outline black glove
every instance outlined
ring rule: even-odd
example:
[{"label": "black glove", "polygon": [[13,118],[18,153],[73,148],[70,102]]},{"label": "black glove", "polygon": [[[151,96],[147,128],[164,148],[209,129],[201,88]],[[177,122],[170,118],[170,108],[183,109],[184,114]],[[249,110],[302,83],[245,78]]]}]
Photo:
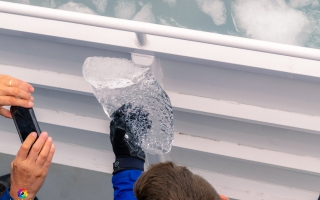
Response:
[{"label": "black glove", "polygon": [[135,127],[139,126],[141,131],[146,131],[147,128],[151,129],[151,121],[147,118],[149,114],[144,111],[141,107],[137,107],[133,109],[131,104],[125,104],[111,115],[113,119],[110,124],[110,138],[116,159],[113,165],[113,174],[125,170],[129,169],[133,169],[144,170],[145,154],[141,148],[134,140],[134,136],[132,132],[133,123]]}]

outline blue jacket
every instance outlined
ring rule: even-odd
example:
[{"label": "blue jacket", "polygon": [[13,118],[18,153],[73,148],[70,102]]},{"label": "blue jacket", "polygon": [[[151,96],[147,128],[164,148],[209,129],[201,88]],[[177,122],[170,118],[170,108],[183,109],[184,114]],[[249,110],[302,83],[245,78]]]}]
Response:
[{"label": "blue jacket", "polygon": [[[0,198],[0,200],[14,200],[10,195],[10,188],[8,188],[5,192]],[[36,196],[34,200],[38,200],[38,199]]]},{"label": "blue jacket", "polygon": [[[114,200],[136,200],[136,199],[133,192],[134,184],[138,178],[139,178],[143,171],[139,170],[127,170],[119,172],[112,177],[112,181],[114,190]],[[0,197],[0,200],[13,200],[13,199],[10,195],[10,188],[8,188],[4,194]],[[35,200],[39,200],[36,197]]]},{"label": "blue jacket", "polygon": [[10,196],[9,191],[9,187],[5,192],[0,198],[0,200],[12,200],[14,199]]},{"label": "blue jacket", "polygon": [[119,172],[112,177],[112,181],[114,190],[114,200],[136,200],[135,196],[133,192],[134,184],[138,178],[139,178],[142,173],[142,171],[140,170],[127,170]]}]

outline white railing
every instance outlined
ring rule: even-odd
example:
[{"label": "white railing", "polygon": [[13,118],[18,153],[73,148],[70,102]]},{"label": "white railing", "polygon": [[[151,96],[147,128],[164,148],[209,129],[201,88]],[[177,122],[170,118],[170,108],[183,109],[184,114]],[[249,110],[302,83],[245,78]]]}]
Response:
[{"label": "white railing", "polygon": [[135,32],[137,35],[138,40],[141,46],[145,45],[147,43],[146,38],[146,34],[179,39],[211,44],[231,47],[269,53],[314,60],[320,61],[320,50],[283,44],[250,39],[199,31],[166,26],[141,22],[120,19],[94,15],[66,11],[40,7],[6,2],[0,2],[0,12],[8,13],[27,16],[47,19],[80,24],[101,27],[126,31]]}]

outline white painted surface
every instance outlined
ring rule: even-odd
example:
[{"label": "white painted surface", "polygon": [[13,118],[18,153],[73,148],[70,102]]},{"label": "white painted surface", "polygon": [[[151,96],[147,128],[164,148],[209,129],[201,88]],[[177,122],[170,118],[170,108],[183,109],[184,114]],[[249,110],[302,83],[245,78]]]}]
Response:
[{"label": "white painted surface", "polygon": [[[194,173],[202,176],[209,180],[210,183],[215,186],[218,192],[222,194],[228,194],[229,197],[237,199],[256,200],[264,199],[265,200],[270,200],[274,199],[279,200],[283,200],[287,199],[298,200],[303,198],[312,200],[318,198],[318,193],[283,187],[266,183],[253,181],[211,172],[199,169],[191,168]],[[64,165],[111,174],[112,172],[112,165],[110,161],[114,159],[113,153],[109,152],[97,151],[93,149],[64,143],[55,141],[57,147],[57,151],[54,158],[53,163]],[[1,136],[7,139],[0,142],[0,152],[13,155],[18,151],[18,149],[20,142],[17,134],[11,133],[1,132]]]},{"label": "white painted surface", "polygon": [[[265,73],[292,78],[299,79],[303,78],[308,79],[320,78],[319,61],[298,58],[254,51],[217,45],[207,44],[197,42],[161,37],[152,35],[148,35],[149,45],[143,48],[136,45],[136,41],[134,33],[84,25],[79,24],[55,21],[38,18],[28,17],[4,13],[0,13],[0,20],[1,32],[21,36],[32,37],[33,34],[39,34],[47,40],[51,41],[105,49],[110,49],[114,51],[133,52],[150,54],[186,62],[194,60],[198,63],[207,64],[235,69],[244,69],[247,71],[252,71],[261,73]],[[48,22],[55,28],[53,29],[48,28]],[[268,71],[270,70],[284,73],[273,73]],[[30,24],[38,24],[38,26],[27,26]],[[176,44],[174,48],[167,44]],[[68,31],[65,31],[65,26],[68,26]],[[7,23],[9,19],[13,23]],[[301,47],[289,47],[292,49]]]},{"label": "white painted surface", "polygon": [[298,190],[293,188],[288,188],[281,186],[277,185],[273,185],[263,182],[258,182],[250,180],[241,179],[236,177],[228,176],[222,174],[212,173],[208,171],[196,169],[197,168],[191,168],[192,172],[206,178],[210,180],[209,182],[214,185],[218,193],[223,194],[228,194],[229,198],[248,200],[293,200],[312,199],[316,200],[318,198],[319,194],[315,192],[311,192],[302,190]]},{"label": "white painted surface", "polygon": [[[314,116],[277,110],[242,104],[237,102],[232,102],[195,96],[175,93],[167,91],[172,103],[173,107],[180,111],[183,111],[212,116],[219,116],[225,118],[242,121],[292,129],[293,130],[300,130],[318,134],[320,133],[320,116]],[[92,94],[92,90],[89,84],[81,77],[46,71],[38,70],[32,70],[25,68],[16,67],[12,66],[0,65],[0,73],[6,73],[13,74],[17,77],[30,83],[38,85],[42,87],[52,87],[52,89],[59,88],[65,90],[70,90],[70,92],[82,93],[88,95]],[[73,84],[69,84],[72,79]]]},{"label": "white painted surface", "polygon": [[[164,28],[169,33],[178,34],[172,38],[148,35],[148,44],[142,48],[136,45],[136,35],[129,30],[122,31],[73,23],[0,12],[0,73],[8,74],[29,82],[35,86],[35,110],[42,129],[50,132],[56,142],[58,149],[53,163],[82,168],[91,171],[111,173],[111,165],[114,158],[108,135],[108,127],[109,121],[94,97],[91,88],[82,77],[82,65],[85,58],[91,56],[105,56],[132,59],[139,62],[152,64],[152,69],[170,96],[174,109],[176,136],[173,147],[171,157],[174,162],[186,165],[203,176],[221,192],[235,199],[253,200],[264,199],[289,199],[316,200],[320,186],[319,161],[320,125],[320,62],[313,57],[320,55],[317,50],[311,52],[302,48],[290,47],[293,52],[303,51],[305,58],[283,56],[285,45],[273,46],[278,50],[270,53],[231,47],[226,44],[216,45],[193,39],[187,41],[178,29]],[[19,140],[12,123],[5,119],[0,119],[0,135],[7,139],[0,141],[0,152],[14,155],[19,145]],[[80,14],[60,11],[62,20],[64,14],[92,20],[96,19]],[[251,45],[250,40],[237,39],[238,44]],[[16,7],[21,11],[28,7]],[[65,199],[73,199],[69,195]],[[110,182],[106,187],[111,188]],[[145,55],[145,59],[139,59]]]},{"label": "white painted surface", "polygon": [[[302,171],[320,176],[320,160],[316,158],[294,155],[272,151],[264,149],[259,149],[227,142],[217,141],[196,137],[175,133],[175,140],[172,147],[178,147],[194,151],[199,151],[226,157],[240,159],[248,161],[257,162],[263,164],[272,165],[293,170]],[[85,117],[63,112],[34,108],[36,114],[37,112],[37,121],[44,123],[59,126],[77,129],[105,134],[109,134],[108,125],[109,121]],[[85,162],[81,159],[87,159],[89,156],[81,155],[83,156],[77,155],[78,148],[73,152],[67,152],[71,153],[69,161],[71,163],[79,160],[79,163]],[[12,148],[9,143],[3,141],[2,148],[7,149]],[[99,171],[97,167],[90,168],[80,165],[75,166],[92,170]],[[95,153],[85,149],[81,149],[79,152],[85,151],[90,155],[95,155]],[[60,164],[67,164],[68,160],[62,158],[63,162],[56,162]],[[59,143],[65,152],[69,147]],[[17,151],[9,151],[3,153],[13,153]],[[5,131],[2,135],[6,135]],[[15,144],[19,144],[18,140]],[[109,143],[109,140],[104,142]],[[90,161],[86,162],[90,164]],[[10,134],[11,138],[12,134]]]},{"label": "white painted surface", "polygon": [[259,149],[236,144],[219,141],[215,141],[202,138],[189,136],[185,135],[175,134],[175,139],[174,146],[192,150],[199,151],[226,157],[231,158],[242,159],[247,161],[258,162],[264,164],[277,166],[299,171],[301,170],[307,173],[311,173],[316,175],[320,173],[320,160],[317,158],[312,158],[271,151],[264,149]]},{"label": "white painted surface", "polygon": [[[114,160],[114,156],[113,152],[103,151],[76,145],[64,143],[59,141],[53,141],[56,146],[56,152],[53,161],[53,163],[65,165],[91,170],[107,173],[112,173],[112,162],[108,162],[111,160]],[[6,154],[15,155],[18,151],[21,144],[17,134],[8,132],[0,132],[1,136],[5,138],[5,140],[1,140],[0,146],[1,152]]]}]

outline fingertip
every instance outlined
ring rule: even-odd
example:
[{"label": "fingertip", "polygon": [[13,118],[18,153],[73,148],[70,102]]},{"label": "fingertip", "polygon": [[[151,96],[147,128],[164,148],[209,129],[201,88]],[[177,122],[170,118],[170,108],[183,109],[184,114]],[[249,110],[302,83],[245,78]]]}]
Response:
[{"label": "fingertip", "polygon": [[34,92],[35,89],[31,86],[30,85],[29,90],[30,92]]},{"label": "fingertip", "polygon": [[48,137],[48,133],[44,131],[44,132],[41,133],[41,136],[44,137]]},{"label": "fingertip", "polygon": [[31,101],[29,101],[28,104],[29,107],[33,107],[34,105],[35,104]]},{"label": "fingertip", "polygon": [[36,132],[32,132],[31,135],[36,138],[37,137],[37,133]]},{"label": "fingertip", "polygon": [[7,111],[5,118],[6,117],[10,119],[12,119],[12,113],[11,115],[10,111]]},{"label": "fingertip", "polygon": [[55,147],[55,144],[52,144],[51,146],[51,150],[52,148],[54,151]]}]

